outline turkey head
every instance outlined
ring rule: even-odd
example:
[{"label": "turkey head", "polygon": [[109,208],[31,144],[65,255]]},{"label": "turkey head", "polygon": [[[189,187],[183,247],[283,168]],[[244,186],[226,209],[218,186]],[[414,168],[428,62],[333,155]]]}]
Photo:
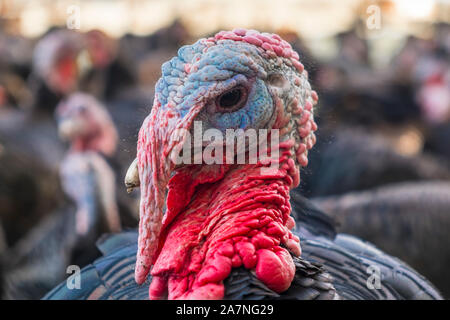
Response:
[{"label": "turkey head", "polygon": [[[210,38],[200,39],[195,44],[182,47],[177,56],[162,65],[162,76],[157,83],[153,108],[140,129],[137,147],[137,159],[130,168],[126,180],[127,187],[141,186],[139,237],[135,278],[138,283],[144,283],[151,269],[152,280],[149,290],[150,299],[219,299],[224,297],[224,281],[233,268],[242,267],[253,270],[258,278],[268,287],[277,292],[283,292],[289,288],[295,272],[292,255],[301,255],[299,238],[291,233],[296,223],[290,215],[289,191],[299,184],[300,168],[308,163],[307,154],[315,142],[314,132],[317,128],[313,116],[313,106],[317,101],[317,95],[309,86],[307,73],[289,44],[274,34],[262,33],[252,30],[237,29],[232,31],[223,31]],[[243,137],[243,149],[233,143]],[[257,139],[251,139],[252,133],[257,134]]]}]

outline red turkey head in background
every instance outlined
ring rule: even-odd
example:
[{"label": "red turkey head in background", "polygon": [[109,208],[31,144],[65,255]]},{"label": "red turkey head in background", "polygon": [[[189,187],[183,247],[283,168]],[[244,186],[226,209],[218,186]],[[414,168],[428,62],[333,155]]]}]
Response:
[{"label": "red turkey head in background", "polygon": [[87,49],[89,53],[93,66],[100,69],[105,68],[116,58],[117,52],[117,47],[116,43],[103,32],[99,30],[91,30],[85,34],[86,44]]},{"label": "red turkey head in background", "polygon": [[94,69],[105,69],[116,59],[117,53],[117,43],[100,30],[92,30],[85,33],[81,33],[65,29],[51,31],[38,42],[34,51],[33,62],[33,71],[46,85],[50,90],[57,94],[65,96],[80,89],[80,85],[86,80],[86,76]]},{"label": "red turkey head in background", "polygon": [[51,90],[59,94],[67,94],[74,91],[77,86],[78,73],[76,59],[82,47],[82,38],[80,34],[67,30],[56,30],[43,37],[37,44],[34,52],[33,61],[33,67],[34,71],[46,84]]},{"label": "red turkey head in background", "polygon": [[[307,73],[289,44],[276,35],[249,30],[238,29],[231,32],[220,32],[213,37],[199,40],[195,44],[182,47],[177,56],[162,66],[162,76],[157,84],[153,108],[140,129],[136,160],[130,168],[126,178],[127,187],[141,186],[139,238],[135,276],[137,283],[144,283],[151,268],[152,280],[149,291],[150,298],[189,299],[218,299],[224,296],[223,280],[229,275],[232,268],[243,267],[254,270],[258,278],[274,291],[281,292],[288,289],[294,276],[295,270],[291,255],[301,255],[299,239],[289,231],[296,225],[290,214],[289,190],[299,184],[299,168],[308,164],[307,154],[315,142],[314,132],[317,128],[313,118],[312,106],[317,102],[317,95],[310,87]],[[262,132],[267,129],[268,134],[263,139],[270,140],[269,152],[271,160],[258,161],[187,164],[173,161],[189,150],[185,147],[195,133],[196,122],[201,124],[200,132],[206,135],[208,130],[225,135],[229,129]],[[276,163],[275,169],[263,173],[263,169]],[[203,143],[200,151],[207,151],[208,143]],[[272,139],[278,133],[279,140]],[[275,149],[279,156],[274,159]],[[252,146],[249,139],[249,151]]]}]

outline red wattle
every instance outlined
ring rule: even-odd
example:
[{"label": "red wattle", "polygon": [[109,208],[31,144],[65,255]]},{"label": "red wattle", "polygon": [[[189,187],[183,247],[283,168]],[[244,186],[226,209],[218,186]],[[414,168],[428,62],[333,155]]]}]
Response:
[{"label": "red wattle", "polygon": [[[257,277],[271,289],[280,292],[287,290],[294,276],[295,269],[290,253],[279,245],[284,245],[296,254],[300,252],[299,241],[290,231],[295,223],[290,215],[289,192],[293,180],[289,175],[289,166],[283,170],[283,166],[271,175],[261,175],[261,167],[257,165],[235,166],[212,169],[205,166],[198,166],[196,170],[183,168],[176,172],[169,182],[169,194],[167,204],[167,213],[161,235],[164,240],[160,242],[161,247],[151,273],[156,281],[150,285],[149,297],[153,299],[166,297],[170,299],[222,299],[225,292],[223,282],[231,272],[232,268],[243,267],[256,270]],[[181,196],[177,202],[177,194],[189,193],[191,200]],[[193,180],[187,178],[189,173]]]},{"label": "red wattle", "polygon": [[259,279],[267,285],[267,287],[277,292],[282,292],[288,289],[293,279],[295,272],[295,266],[289,253],[283,248],[280,247],[272,250],[264,249],[258,250],[258,263],[256,267],[256,274]]},{"label": "red wattle", "polygon": [[[212,166],[191,166],[176,170],[172,161],[180,152],[194,120],[204,107],[207,100],[206,89],[188,100],[195,102],[182,117],[175,99],[170,99],[163,105],[155,98],[151,113],[144,121],[139,134],[137,153],[141,195],[139,234],[135,278],[139,285],[144,282],[152,266],[153,281],[149,290],[150,298],[189,299],[221,298],[224,294],[223,281],[229,274],[232,268],[243,267],[257,270],[258,277],[271,288],[279,292],[285,290],[292,279],[292,260],[286,249],[281,249],[281,244],[296,256],[301,254],[299,239],[290,232],[295,224],[290,216],[289,189],[299,184],[299,166],[306,166],[308,162],[307,154],[316,141],[314,132],[317,128],[312,111],[313,105],[317,103],[317,95],[314,91],[299,89],[308,76],[295,51],[277,35],[261,34],[253,30],[236,29],[230,32],[220,32],[213,37],[200,40],[205,46],[204,52],[225,39],[244,42],[257,46],[262,59],[281,58],[297,70],[290,90],[295,96],[286,99],[271,90],[274,109],[274,120],[270,128],[278,130],[282,141],[279,146],[282,151],[277,160],[262,159],[258,165]],[[187,61],[183,67],[187,75],[197,72],[201,57],[196,55],[195,61]],[[260,169],[271,161],[279,167],[262,176]],[[278,275],[271,278],[270,273]]]}]

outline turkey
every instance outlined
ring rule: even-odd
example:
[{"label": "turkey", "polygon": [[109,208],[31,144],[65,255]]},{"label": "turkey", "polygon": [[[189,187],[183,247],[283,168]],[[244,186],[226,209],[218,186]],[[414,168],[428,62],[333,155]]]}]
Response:
[{"label": "turkey", "polygon": [[77,233],[84,236],[90,233],[97,226],[100,217],[99,213],[103,210],[107,230],[114,232],[119,232],[121,228],[119,213],[115,197],[115,175],[102,155],[110,156],[116,151],[117,135],[115,127],[106,109],[92,96],[80,93],[75,93],[59,105],[57,111],[58,126],[61,137],[70,141],[71,145],[68,153],[62,163],[60,170],[63,189],[74,201],[77,207],[76,218],[76,229]]},{"label": "turkey", "polygon": [[[380,251],[371,245],[351,236],[337,234],[332,220],[317,209],[294,189],[300,182],[300,169],[308,164],[308,152],[315,144],[313,105],[317,104],[318,96],[310,87],[307,76],[296,52],[277,35],[242,29],[220,32],[213,37],[201,39],[192,45],[182,47],[175,58],[162,65],[162,76],[157,84],[153,108],[141,126],[137,146],[137,157],[130,167],[124,182],[129,189],[140,187],[140,222],[138,232],[132,231],[101,239],[98,245],[104,256],[83,269],[80,280],[81,288],[71,290],[64,282],[46,295],[46,299],[270,299],[441,299],[440,294],[428,281],[402,262]],[[236,130],[229,140],[219,138],[231,130]],[[258,131],[259,140],[250,139],[253,131]]]},{"label": "turkey", "polygon": [[70,149],[61,164],[60,173],[62,187],[68,198],[63,206],[48,216],[6,254],[5,265],[6,298],[15,299],[41,298],[49,290],[65,277],[67,265],[72,264],[85,265],[100,254],[95,245],[95,240],[104,232],[121,232],[121,223],[115,196],[115,175],[103,156],[109,156],[115,151],[117,138],[116,130],[105,108],[94,97],[81,93],[75,93],[59,104],[56,114],[60,136],[70,142]]},{"label": "turkey", "polygon": [[332,134],[331,129],[325,130],[321,129],[319,133],[320,138],[316,146],[309,154],[310,163],[303,175],[300,188],[308,197],[316,197],[343,194],[351,191],[366,190],[391,183],[404,182],[418,182],[436,180],[450,180],[450,167],[428,153],[422,153],[408,154],[408,148],[420,149],[421,136],[415,130],[411,129],[399,137],[388,140],[385,128],[383,134],[378,134],[373,131],[367,131],[360,128],[348,128],[337,127]]},{"label": "turkey", "polygon": [[313,199],[314,204],[323,211],[331,214],[339,225],[338,230],[347,233],[360,237],[373,243],[382,249],[397,256],[415,268],[432,281],[446,297],[450,295],[450,283],[448,279],[443,273],[443,267],[447,265],[450,260],[450,254],[447,250],[450,246],[448,234],[450,220],[449,216],[450,210],[450,181],[429,181],[418,183],[410,182],[398,183],[384,186],[371,190],[350,193],[340,196],[319,197]]},{"label": "turkey", "polygon": [[116,41],[99,30],[94,30],[84,33],[76,32],[72,30],[54,28],[37,42],[33,55],[33,71],[28,79],[34,95],[33,108],[35,113],[44,115],[49,112],[53,112],[59,101],[78,90],[83,91],[104,99],[119,98],[123,92],[129,90],[131,86],[135,84],[135,75],[126,65],[123,55],[118,52]]},{"label": "turkey", "polygon": [[35,113],[52,113],[62,98],[66,97],[77,90],[79,86],[79,81],[83,74],[87,71],[89,66],[87,54],[84,49],[86,45],[83,35],[77,32],[66,29],[52,29],[43,37],[37,43],[33,51],[32,72],[29,78],[29,83],[34,95],[33,108]]}]

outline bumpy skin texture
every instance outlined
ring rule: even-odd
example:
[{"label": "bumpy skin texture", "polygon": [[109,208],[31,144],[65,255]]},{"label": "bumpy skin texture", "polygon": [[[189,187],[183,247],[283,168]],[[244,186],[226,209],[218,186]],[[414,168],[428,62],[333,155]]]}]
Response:
[{"label": "bumpy skin texture", "polygon": [[[290,215],[289,190],[299,184],[299,167],[308,165],[307,154],[315,142],[314,132],[317,128],[313,118],[312,106],[317,102],[317,94],[311,90],[303,66],[289,44],[276,35],[239,29],[231,32],[221,32],[212,37],[181,48],[177,56],[162,66],[162,78],[157,82],[155,101],[151,112],[140,129],[137,153],[141,193],[139,239],[135,277],[138,283],[144,283],[152,265],[153,278],[149,291],[150,299],[218,299],[224,296],[223,280],[230,274],[231,269],[242,266],[249,269],[255,269],[257,277],[276,293],[288,290],[296,269],[288,250],[300,256],[300,240],[289,231],[296,225]],[[176,168],[170,158],[179,153],[187,136],[177,129],[191,130],[194,119],[202,121],[203,129],[214,128],[223,132],[227,129],[279,129],[280,138],[278,168],[269,174],[261,174],[261,166],[269,166],[269,162],[241,165],[192,165]],[[222,93],[240,86],[249,93],[245,104],[235,111],[221,110],[215,102]]]}]

